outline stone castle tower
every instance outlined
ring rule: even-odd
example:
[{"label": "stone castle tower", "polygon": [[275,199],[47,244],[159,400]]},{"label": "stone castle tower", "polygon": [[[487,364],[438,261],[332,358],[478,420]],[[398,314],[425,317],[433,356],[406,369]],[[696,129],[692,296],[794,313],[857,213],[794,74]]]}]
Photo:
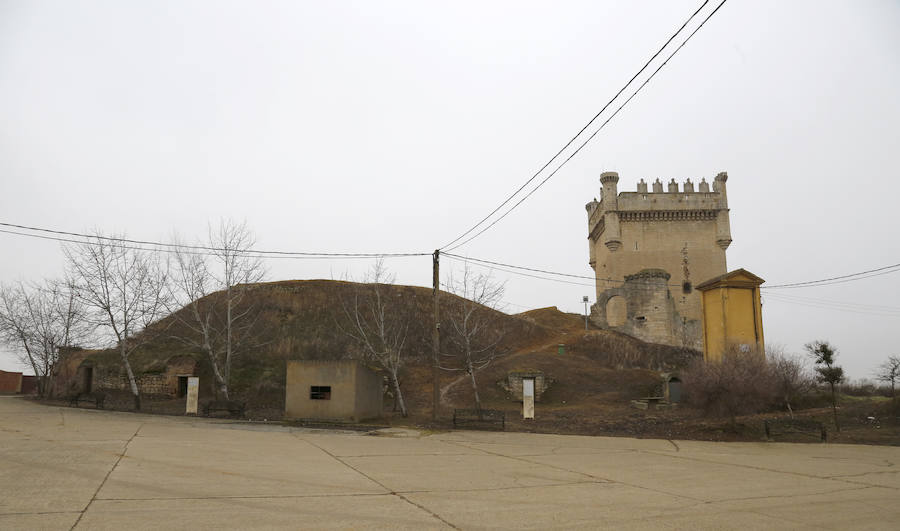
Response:
[{"label": "stone castle tower", "polygon": [[650,190],[642,178],[635,192],[617,192],[618,174],[614,172],[601,173],[601,201],[594,200],[586,205],[588,217],[590,265],[595,272],[597,301],[591,308],[591,321],[603,328],[617,330],[646,341],[701,349],[703,345],[701,325],[701,300],[696,285],[726,273],[726,251],[731,241],[726,189],[727,173],[718,173],[711,186],[703,179],[696,188],[689,178],[681,188],[673,178],[665,188],[658,178]]}]

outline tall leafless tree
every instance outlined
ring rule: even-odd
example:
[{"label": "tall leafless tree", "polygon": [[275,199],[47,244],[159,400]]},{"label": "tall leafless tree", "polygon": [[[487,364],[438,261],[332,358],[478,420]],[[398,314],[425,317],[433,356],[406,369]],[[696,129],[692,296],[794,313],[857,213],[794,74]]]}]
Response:
[{"label": "tall leafless tree", "polygon": [[84,307],[71,285],[63,281],[48,280],[40,284],[25,284],[21,282],[7,286],[0,286],[0,339],[17,353],[21,361],[31,367],[37,379],[38,392],[40,396],[47,396],[52,389],[53,370],[59,360],[60,348],[71,346],[86,339],[90,331],[84,320]]},{"label": "tall leafless tree", "polygon": [[147,327],[164,315],[166,307],[166,269],[157,252],[129,247],[114,239],[108,239],[97,232],[92,239],[83,243],[64,246],[69,275],[79,297],[87,307],[89,320],[97,326],[107,329],[114,340],[134,398],[135,410],[141,410],[140,393],[129,358],[132,353],[151,338]]},{"label": "tall leafless tree", "polygon": [[253,308],[238,309],[246,292],[241,286],[258,282],[264,278],[265,270],[262,261],[248,253],[256,243],[255,235],[245,221],[240,223],[224,219],[219,222],[218,227],[209,226],[209,242],[213,250],[216,267],[212,268],[212,276],[224,291],[225,319],[223,378],[226,382],[230,381],[232,364],[237,345],[245,336],[246,326],[237,331],[238,324],[248,317]]},{"label": "tall leafless tree", "polygon": [[394,288],[395,277],[387,272],[382,260],[378,260],[364,279],[364,283],[356,285],[351,294],[342,299],[343,320],[338,320],[338,326],[345,334],[356,342],[359,348],[359,356],[364,360],[374,363],[387,373],[398,406],[403,417],[408,416],[408,410],[402,394],[400,383],[400,374],[409,358],[406,342],[411,321],[415,311],[416,302],[413,295],[406,299],[402,291]]},{"label": "tall leafless tree", "polygon": [[895,387],[898,380],[900,380],[900,356],[889,356],[887,360],[878,367],[875,374],[876,379],[890,384],[891,390],[891,398],[896,397]]},{"label": "tall leafless tree", "polygon": [[457,355],[444,355],[450,363],[442,363],[441,368],[445,370],[465,372],[468,376],[473,390],[475,409],[481,414],[482,410],[476,372],[487,367],[500,353],[498,346],[504,336],[499,325],[497,306],[501,303],[505,288],[504,284],[494,281],[490,274],[475,274],[467,265],[460,276],[449,275],[447,289],[458,297],[450,300],[444,315],[448,325],[446,335],[455,348]]},{"label": "tall leafless tree", "polygon": [[766,355],[779,395],[790,415],[793,419],[792,403],[798,398],[808,393],[815,388],[815,381],[801,358],[786,354],[780,345],[766,345]]},{"label": "tall leafless tree", "polygon": [[[208,356],[219,393],[229,399],[231,369],[234,358],[247,346],[258,314],[252,305],[242,304],[245,285],[260,281],[265,275],[262,261],[248,252],[256,241],[245,223],[238,224],[223,220],[216,229],[210,228],[210,239],[205,246],[215,249],[211,260],[207,255],[175,244],[169,285],[175,317],[187,332],[176,334],[176,338],[191,347],[201,349]],[[220,290],[222,295],[213,295]]]}]

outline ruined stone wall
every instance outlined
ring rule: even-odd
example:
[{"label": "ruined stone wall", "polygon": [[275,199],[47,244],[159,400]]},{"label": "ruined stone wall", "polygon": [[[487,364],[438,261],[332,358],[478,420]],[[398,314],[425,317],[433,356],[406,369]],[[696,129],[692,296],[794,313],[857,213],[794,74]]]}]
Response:
[{"label": "ruined stone wall", "polygon": [[[152,372],[135,375],[140,393],[146,394],[177,396],[178,391],[178,376],[193,376],[196,369],[196,360],[188,356],[176,356],[169,359],[163,372]],[[126,373],[117,362],[115,365],[99,365],[88,359],[78,370],[77,376],[74,381],[79,387],[83,385],[85,367],[89,366],[93,369],[92,386],[94,390],[119,390],[130,391],[130,387]]]}]

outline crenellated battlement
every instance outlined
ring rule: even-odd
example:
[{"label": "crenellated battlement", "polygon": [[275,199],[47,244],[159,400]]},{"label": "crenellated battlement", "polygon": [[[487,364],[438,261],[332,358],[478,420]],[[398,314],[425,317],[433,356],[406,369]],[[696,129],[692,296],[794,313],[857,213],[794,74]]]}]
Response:
[{"label": "crenellated battlement", "polygon": [[[724,184],[727,180],[727,172],[720,172],[713,180],[713,188],[712,192],[706,178],[702,178],[696,190],[694,183],[690,178],[686,179],[679,190],[680,184],[673,178],[665,185],[658,177],[652,184],[652,191],[650,191],[650,185],[642,178],[637,184],[637,188],[636,192],[641,194],[656,193],[664,194],[677,193],[719,193],[724,190]],[[601,183],[605,183],[603,177],[601,177]],[[618,176],[616,173],[616,181],[618,181]]]}]

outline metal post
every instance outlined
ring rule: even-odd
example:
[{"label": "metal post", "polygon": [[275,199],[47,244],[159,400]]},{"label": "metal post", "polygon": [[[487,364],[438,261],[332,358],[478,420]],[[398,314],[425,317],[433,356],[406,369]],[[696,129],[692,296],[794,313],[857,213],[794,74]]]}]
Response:
[{"label": "metal post", "polygon": [[439,268],[440,250],[435,250],[433,256],[433,317],[434,321],[433,336],[433,365],[432,369],[433,387],[433,397],[432,420],[433,422],[437,420],[440,396],[439,387],[439,356],[440,334],[439,307],[440,279],[439,281]]},{"label": "metal post", "polygon": [[585,308],[584,314],[585,318],[585,331],[588,331],[588,313],[587,309],[589,300],[588,296],[583,296],[583,301]]}]

